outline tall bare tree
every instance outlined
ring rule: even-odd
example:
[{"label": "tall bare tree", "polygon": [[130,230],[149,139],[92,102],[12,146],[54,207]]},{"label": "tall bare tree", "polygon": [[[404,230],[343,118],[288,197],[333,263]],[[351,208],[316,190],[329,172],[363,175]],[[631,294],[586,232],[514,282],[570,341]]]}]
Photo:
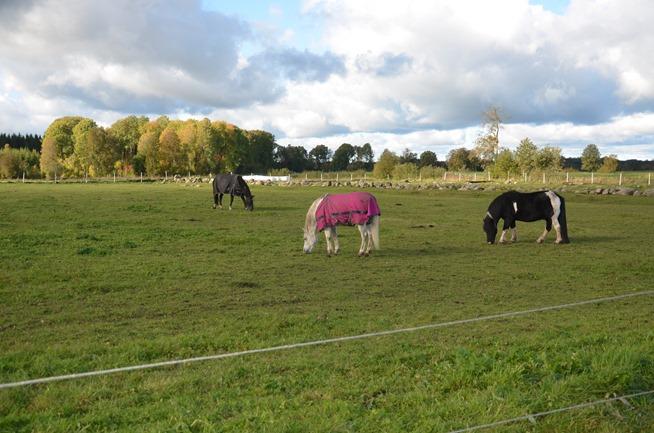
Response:
[{"label": "tall bare tree", "polygon": [[500,145],[499,136],[500,131],[504,117],[501,109],[496,106],[489,106],[482,114],[482,126],[483,130],[476,141],[476,145],[474,150],[476,155],[481,161],[483,166],[487,166],[493,163],[496,159],[499,152]]}]

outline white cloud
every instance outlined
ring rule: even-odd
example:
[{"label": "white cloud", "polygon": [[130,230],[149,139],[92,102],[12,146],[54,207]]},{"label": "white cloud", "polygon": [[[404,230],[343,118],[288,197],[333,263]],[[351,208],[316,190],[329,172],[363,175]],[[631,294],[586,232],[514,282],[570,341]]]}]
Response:
[{"label": "white cloud", "polygon": [[[490,2],[481,0],[439,1],[312,0],[304,2],[302,12],[321,22],[323,53],[296,50],[289,45],[298,35],[291,29],[280,30],[267,22],[247,22],[247,18],[200,10],[200,4],[183,0],[140,2],[125,1],[68,3],[61,0],[35,0],[0,4],[0,117],[4,124],[38,133],[55,117],[71,113],[110,119],[133,113],[178,114],[222,118],[248,128],[271,129],[282,142],[338,144],[365,138],[379,151],[385,147],[398,151],[408,146],[416,151],[434,147],[445,150],[449,146],[472,145],[481,112],[490,104],[500,105],[509,116],[505,133],[508,146],[526,134],[538,142],[574,149],[588,141],[615,147],[626,153],[631,145],[646,149],[653,135],[647,124],[654,109],[654,32],[650,31],[654,8],[650,0],[573,0],[562,16],[520,0]],[[275,20],[281,10],[273,4],[267,13]]]},{"label": "white cloud", "polygon": [[[654,147],[654,113],[641,113],[633,115],[620,116],[603,123],[594,125],[576,125],[569,122],[564,123],[532,124],[505,124],[499,137],[503,146],[514,150],[523,138],[528,137],[540,147],[547,146],[557,146],[562,148],[565,157],[579,156],[586,145],[592,143],[598,145],[602,154],[616,153],[623,159],[635,158],[646,159],[652,158]],[[354,145],[371,144],[376,155],[380,155],[385,148],[400,154],[407,147],[418,153],[427,150],[435,151],[440,160],[444,160],[450,150],[461,147],[472,148],[480,132],[479,127],[470,127],[447,130],[424,130],[403,134],[366,132],[338,134],[327,137],[293,138],[285,138],[278,140],[281,145],[301,145],[312,148],[319,144],[324,144],[334,150],[343,143],[349,143]]]},{"label": "white cloud", "polygon": [[200,112],[219,107],[236,107],[277,100],[285,91],[283,82],[287,74],[296,81],[323,80],[331,73],[343,70],[339,59],[331,54],[317,55],[271,44],[271,50],[245,58],[240,50],[242,44],[256,42],[251,25],[236,17],[202,10],[199,2],[189,2],[184,0],[140,2],[117,0],[110,2],[77,2],[73,4],[60,0],[42,0],[24,3],[13,2],[0,5],[0,74],[15,77],[24,94],[37,94],[47,98],[76,100],[85,108],[80,114],[98,110],[141,113],[148,112],[170,113],[183,108]]}]

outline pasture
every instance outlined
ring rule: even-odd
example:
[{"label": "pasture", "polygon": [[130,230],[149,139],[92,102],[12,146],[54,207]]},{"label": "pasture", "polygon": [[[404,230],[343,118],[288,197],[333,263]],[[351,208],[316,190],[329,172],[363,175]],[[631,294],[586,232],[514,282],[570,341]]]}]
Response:
[{"label": "pasture", "polygon": [[[646,197],[592,196],[565,194],[571,245],[554,245],[553,231],[542,246],[535,243],[544,223],[518,223],[518,244],[486,246],[481,223],[488,204],[497,193],[374,190],[381,209],[381,250],[364,259],[356,257],[360,233],[354,228],[339,228],[341,255],[327,258],[323,236],[311,256],[302,253],[302,228],[308,204],[329,189],[253,186],[254,212],[245,212],[239,199],[233,211],[212,209],[211,185],[194,187],[172,184],[0,184],[0,383],[64,374],[236,351],[464,319],[649,290],[654,287],[654,200]],[[595,400],[654,389],[654,295],[436,329],[162,368],[0,390],[0,432],[445,432]],[[654,427],[654,397],[631,398],[631,406],[613,403],[541,417],[535,424],[520,422],[489,431],[516,432],[647,432]]]}]

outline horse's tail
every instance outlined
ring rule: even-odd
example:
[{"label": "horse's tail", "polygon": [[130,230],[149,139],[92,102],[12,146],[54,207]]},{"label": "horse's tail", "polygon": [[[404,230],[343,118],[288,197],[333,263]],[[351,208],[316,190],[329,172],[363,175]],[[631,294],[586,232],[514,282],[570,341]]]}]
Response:
[{"label": "horse's tail", "polygon": [[373,245],[376,250],[380,249],[379,231],[380,223],[380,217],[381,216],[377,215],[371,218],[370,229]]},{"label": "horse's tail", "polygon": [[560,225],[561,237],[561,243],[569,243],[570,241],[568,235],[567,222],[565,205],[565,201],[563,197],[559,195],[560,203],[560,212],[558,217],[558,221]]}]

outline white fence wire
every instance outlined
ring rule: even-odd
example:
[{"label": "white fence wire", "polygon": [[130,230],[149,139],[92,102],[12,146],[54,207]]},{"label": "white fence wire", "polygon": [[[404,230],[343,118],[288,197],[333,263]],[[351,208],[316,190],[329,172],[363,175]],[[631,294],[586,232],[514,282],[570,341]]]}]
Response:
[{"label": "white fence wire", "polygon": [[469,427],[448,432],[449,433],[465,433],[485,429],[497,427],[523,421],[528,421],[535,425],[537,417],[538,418],[558,413],[591,407],[616,401],[620,401],[629,406],[627,399],[654,394],[654,390],[650,390],[621,396],[588,402],[542,412],[531,414],[509,419],[498,421],[491,423]]},{"label": "white fence wire", "polygon": [[0,389],[12,388],[45,383],[77,379],[133,371],[150,369],[187,364],[198,362],[238,357],[255,354],[280,351],[335,343],[418,331],[499,319],[511,318],[536,313],[576,307],[591,304],[610,302],[631,298],[654,295],[654,290],[643,291],[564,304],[541,307],[520,311],[508,312],[485,316],[417,326],[369,333],[303,342],[249,350],[165,361],[100,370],[39,378],[0,384]]}]

